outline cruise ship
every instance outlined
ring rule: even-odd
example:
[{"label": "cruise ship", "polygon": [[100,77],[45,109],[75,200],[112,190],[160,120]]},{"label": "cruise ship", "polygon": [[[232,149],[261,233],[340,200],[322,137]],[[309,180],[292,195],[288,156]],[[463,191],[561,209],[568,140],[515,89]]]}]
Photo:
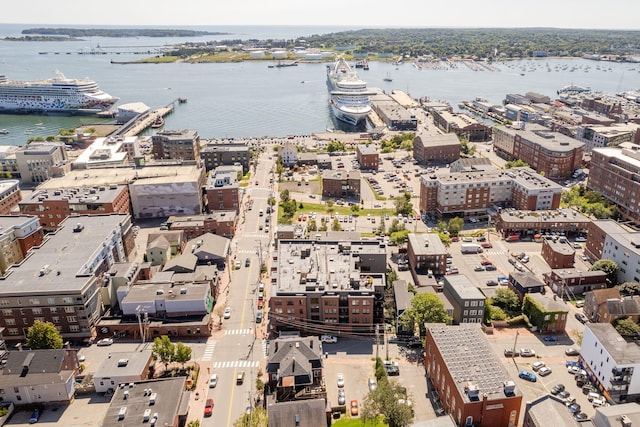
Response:
[{"label": "cruise ship", "polygon": [[340,120],[351,125],[356,125],[366,118],[371,111],[370,96],[376,94],[367,90],[367,83],[359,78],[358,74],[351,68],[345,60],[341,58],[335,63],[333,67],[327,65],[327,84],[330,96],[329,103],[335,117]]},{"label": "cruise ship", "polygon": [[20,81],[10,80],[4,75],[0,75],[0,113],[46,113],[89,114],[107,110],[116,103],[119,99],[100,90],[98,86],[92,79],[68,79],[61,72],[57,71],[55,77],[51,79],[35,81]]}]

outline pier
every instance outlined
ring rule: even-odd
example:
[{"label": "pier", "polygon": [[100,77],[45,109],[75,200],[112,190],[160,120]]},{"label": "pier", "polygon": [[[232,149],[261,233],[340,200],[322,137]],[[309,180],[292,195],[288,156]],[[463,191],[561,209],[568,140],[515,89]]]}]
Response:
[{"label": "pier", "polygon": [[158,117],[164,117],[172,113],[174,110],[176,103],[181,104],[186,102],[186,98],[177,98],[165,106],[160,108],[149,111],[134,118],[124,124],[116,131],[111,136],[134,136],[138,135],[151,127]]}]

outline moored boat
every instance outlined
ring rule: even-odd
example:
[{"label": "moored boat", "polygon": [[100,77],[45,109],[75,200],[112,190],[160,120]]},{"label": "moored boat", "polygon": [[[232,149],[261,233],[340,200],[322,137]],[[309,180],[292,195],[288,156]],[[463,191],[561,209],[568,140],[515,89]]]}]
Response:
[{"label": "moored boat", "polygon": [[327,84],[330,97],[329,102],[333,115],[339,120],[352,125],[356,125],[366,118],[372,110],[369,96],[374,95],[374,93],[368,90],[366,82],[360,79],[357,73],[348,64],[345,60],[341,58],[335,63],[333,67],[327,65]]}]

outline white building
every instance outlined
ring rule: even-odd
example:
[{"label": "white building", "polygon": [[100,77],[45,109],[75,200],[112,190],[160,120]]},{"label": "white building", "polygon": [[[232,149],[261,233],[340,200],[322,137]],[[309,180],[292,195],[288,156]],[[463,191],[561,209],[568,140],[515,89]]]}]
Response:
[{"label": "white building", "polygon": [[285,144],[281,149],[280,154],[284,166],[287,167],[292,166],[296,164],[298,160],[298,152],[296,147],[292,144]]},{"label": "white building", "polygon": [[618,403],[634,400],[640,397],[640,347],[635,343],[630,343],[620,336],[613,326],[608,323],[586,323],[580,353],[580,359],[590,378],[603,389],[604,396],[608,399]]},{"label": "white building", "polygon": [[108,356],[102,363],[95,372],[93,376],[93,380],[96,393],[104,393],[110,390],[112,392],[116,390],[120,384],[126,384],[128,389],[130,383],[148,379],[149,367],[152,361],[152,351],[148,350],[143,351],[123,352],[109,352]]},{"label": "white building", "polygon": [[638,282],[640,278],[640,232],[631,232],[613,221],[605,222],[600,220],[598,224],[606,224],[606,230],[607,232],[602,250],[602,254],[601,259],[609,259],[615,261],[618,265],[618,279],[619,283],[630,282]]},{"label": "white building", "polygon": [[126,165],[129,161],[129,147],[136,147],[137,136],[130,136],[128,137],[116,137],[98,138],[88,147],[84,150],[72,164],[74,169],[79,169],[102,168]]}]

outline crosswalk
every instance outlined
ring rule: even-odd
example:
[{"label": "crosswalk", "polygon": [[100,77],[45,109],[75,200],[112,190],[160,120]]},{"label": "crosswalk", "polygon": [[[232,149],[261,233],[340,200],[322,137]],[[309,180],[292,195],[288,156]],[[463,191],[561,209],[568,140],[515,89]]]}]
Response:
[{"label": "crosswalk", "polygon": [[254,333],[252,328],[245,328],[243,329],[233,329],[225,330],[225,335],[245,335]]},{"label": "crosswalk", "polygon": [[238,254],[245,254],[256,255],[258,251],[255,249],[242,249],[237,251]]},{"label": "crosswalk", "polygon": [[267,340],[262,340],[261,343],[262,350],[263,352],[263,356],[266,358],[268,355],[268,349],[269,341]]},{"label": "crosswalk", "polygon": [[489,255],[504,255],[508,253],[506,251],[494,250],[486,250],[485,249],[484,254]]},{"label": "crosswalk", "polygon": [[216,343],[215,341],[208,341],[205,348],[202,358],[203,361],[211,361],[212,359]]},{"label": "crosswalk", "polygon": [[269,233],[265,233],[264,232],[260,233],[245,233],[243,236],[243,238],[255,239],[258,238],[267,238],[269,237]]},{"label": "crosswalk", "polygon": [[214,369],[231,368],[253,368],[258,367],[260,362],[258,361],[237,360],[235,361],[220,361],[214,362],[213,367]]}]

